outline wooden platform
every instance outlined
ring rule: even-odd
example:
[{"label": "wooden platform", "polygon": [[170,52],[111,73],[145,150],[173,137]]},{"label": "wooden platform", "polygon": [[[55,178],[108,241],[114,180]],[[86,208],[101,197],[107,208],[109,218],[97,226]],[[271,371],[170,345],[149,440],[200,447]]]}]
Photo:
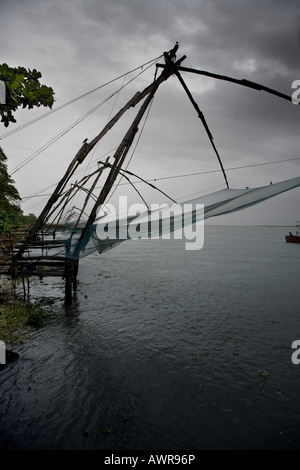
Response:
[{"label": "wooden platform", "polygon": [[[42,279],[45,277],[59,277],[65,280],[65,302],[70,305],[73,294],[76,290],[77,284],[78,264],[77,260],[70,259],[65,256],[65,242],[52,239],[43,233],[39,233],[34,241],[30,242],[26,250],[20,260],[18,260],[17,264],[12,270],[12,261],[19,248],[28,234],[27,230],[17,230],[0,236],[0,276],[7,276],[13,279],[22,278],[24,285],[24,279],[32,277],[38,277]],[[58,251],[62,253],[60,255],[54,254],[50,254]]]}]

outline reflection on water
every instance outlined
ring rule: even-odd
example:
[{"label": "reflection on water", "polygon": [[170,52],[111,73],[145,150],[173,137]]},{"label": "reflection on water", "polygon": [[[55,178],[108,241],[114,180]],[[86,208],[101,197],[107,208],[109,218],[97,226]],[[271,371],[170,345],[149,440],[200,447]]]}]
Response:
[{"label": "reflection on water", "polygon": [[170,449],[174,450],[213,449],[299,449],[300,423],[297,387],[300,369],[291,362],[291,345],[299,333],[299,246],[284,243],[285,228],[206,227],[204,248],[199,251],[185,251],[183,241],[128,241],[109,253],[82,259],[79,271],[79,288],[75,304],[65,312],[63,305],[63,283],[33,281],[31,291],[32,297],[53,296],[58,319],[35,333],[25,344],[13,349],[20,355],[19,360],[1,370],[0,449]]}]

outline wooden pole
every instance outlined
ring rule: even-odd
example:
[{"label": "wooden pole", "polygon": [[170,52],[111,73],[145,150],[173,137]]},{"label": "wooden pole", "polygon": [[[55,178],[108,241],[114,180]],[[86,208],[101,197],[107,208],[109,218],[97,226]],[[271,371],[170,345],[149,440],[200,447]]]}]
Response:
[{"label": "wooden pole", "polygon": [[126,156],[138,130],[138,126],[158,87],[158,84],[151,92],[148,96],[126,134],[114,155],[115,162],[112,166],[109,174],[97,200],[92,210],[79,239],[74,249],[74,257],[79,256],[80,251],[85,247],[86,243],[84,240],[85,235],[88,229],[93,223],[97,216],[97,212],[106,199],[117,177]]},{"label": "wooden pole", "polygon": [[76,229],[78,225],[86,207],[91,196],[92,195],[98,181],[103,172],[104,169],[108,167],[108,161],[110,157],[108,157],[102,167],[97,170],[97,175],[86,197],[82,208],[75,225],[74,230]]},{"label": "wooden pole", "polygon": [[227,178],[221,159],[218,151],[215,145],[213,137],[209,128],[206,122],[206,120],[203,114],[198,105],[193,98],[193,97],[183,79],[178,71],[177,70],[176,75],[188,96],[190,100],[198,114],[199,119],[200,118],[205,129],[212,146],[216,155],[222,171],[227,187],[228,188],[230,187],[229,186]]},{"label": "wooden pole", "polygon": [[65,262],[65,304],[67,305],[71,305],[72,303],[72,265],[71,260],[67,258]]},{"label": "wooden pole", "polygon": [[[237,84],[260,91],[264,91],[268,93],[273,94],[288,101],[292,101],[292,97],[283,93],[279,92],[278,91],[257,83],[244,79],[236,79],[232,77],[222,75],[213,73],[207,71],[190,68],[179,66],[177,70],[185,72],[192,73],[209,77],[226,81]],[[157,64],[157,67],[161,68],[165,68],[167,66],[164,64]]]},{"label": "wooden pole", "polygon": [[[46,220],[50,210],[53,205],[58,199],[65,186],[78,167],[84,160],[93,147],[97,144],[123,115],[126,111],[137,104],[155,88],[170,77],[174,72],[173,67],[178,66],[185,59],[185,55],[182,58],[172,65],[172,67],[167,67],[158,78],[141,92],[137,92],[117,114],[112,118],[98,135],[89,143],[84,143],[79,150],[73,159],[63,177],[59,182],[56,188],[39,216],[29,232],[29,233],[19,250],[13,257],[10,273],[15,277],[18,262],[24,253],[28,245],[32,240],[35,235],[41,228],[43,224]],[[179,45],[176,43],[175,47],[170,52],[164,54],[172,59],[174,58]]]},{"label": "wooden pole", "polygon": [[[22,245],[12,259],[12,263],[10,269],[10,273],[14,279],[17,274],[17,270],[18,262],[22,257],[29,244],[49,217],[49,213],[52,207],[59,198],[66,185],[78,167],[85,159],[88,154],[93,148],[106,134],[123,115],[129,109],[135,106],[149,94],[151,98],[146,101],[148,105],[159,85],[168,79],[171,75],[175,73],[176,69],[186,57],[184,56],[175,63],[175,57],[178,47],[178,42],[171,51],[163,53],[168,60],[166,67],[158,78],[141,92],[136,93],[118,113],[113,117],[96,137],[89,143],[84,142],[79,150],[71,162],[62,178],[59,182],[44,208],[29,232]],[[107,183],[103,189],[97,203],[93,209],[89,219],[89,224],[95,219],[97,209],[104,201],[111,188],[112,182],[115,180],[134,137],[137,131],[137,120],[135,125],[131,127],[129,133],[125,137],[119,149],[115,164],[110,172]],[[119,161],[120,165],[116,166]]]}]

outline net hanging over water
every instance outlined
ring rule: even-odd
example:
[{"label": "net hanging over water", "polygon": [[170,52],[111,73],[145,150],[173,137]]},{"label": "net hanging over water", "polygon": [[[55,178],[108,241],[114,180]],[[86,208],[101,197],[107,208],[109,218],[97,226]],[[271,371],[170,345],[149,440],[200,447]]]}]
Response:
[{"label": "net hanging over water", "polygon": [[261,187],[240,189],[226,189],[177,204],[159,206],[150,210],[144,206],[138,204],[135,211],[126,213],[116,210],[114,214],[110,213],[98,218],[96,222],[87,226],[83,234],[80,228],[73,230],[71,224],[63,230],[57,233],[58,238],[66,240],[66,256],[77,260],[96,252],[101,253],[114,247],[125,240],[140,238],[147,239],[168,238],[170,234],[195,224],[203,224],[205,219],[221,215],[229,214],[255,205],[292,189],[300,186],[300,177],[291,179]]}]

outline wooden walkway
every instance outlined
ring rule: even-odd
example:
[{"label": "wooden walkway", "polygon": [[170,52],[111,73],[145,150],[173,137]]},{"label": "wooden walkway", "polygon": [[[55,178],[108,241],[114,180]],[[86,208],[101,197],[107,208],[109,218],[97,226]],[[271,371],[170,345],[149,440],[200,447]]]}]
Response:
[{"label": "wooden walkway", "polygon": [[[41,232],[36,235],[35,240],[31,241],[22,256],[18,261],[16,266],[12,269],[12,261],[14,256],[22,245],[29,231],[19,229],[9,233],[0,236],[0,276],[8,276],[13,279],[22,278],[24,289],[25,292],[25,279],[27,279],[28,286],[30,277],[38,277],[42,279],[45,277],[59,277],[65,280],[65,304],[72,304],[72,298],[77,286],[78,261],[70,259],[65,256],[65,244],[63,241],[55,240]],[[62,253],[58,254],[50,255],[52,251]]]}]

